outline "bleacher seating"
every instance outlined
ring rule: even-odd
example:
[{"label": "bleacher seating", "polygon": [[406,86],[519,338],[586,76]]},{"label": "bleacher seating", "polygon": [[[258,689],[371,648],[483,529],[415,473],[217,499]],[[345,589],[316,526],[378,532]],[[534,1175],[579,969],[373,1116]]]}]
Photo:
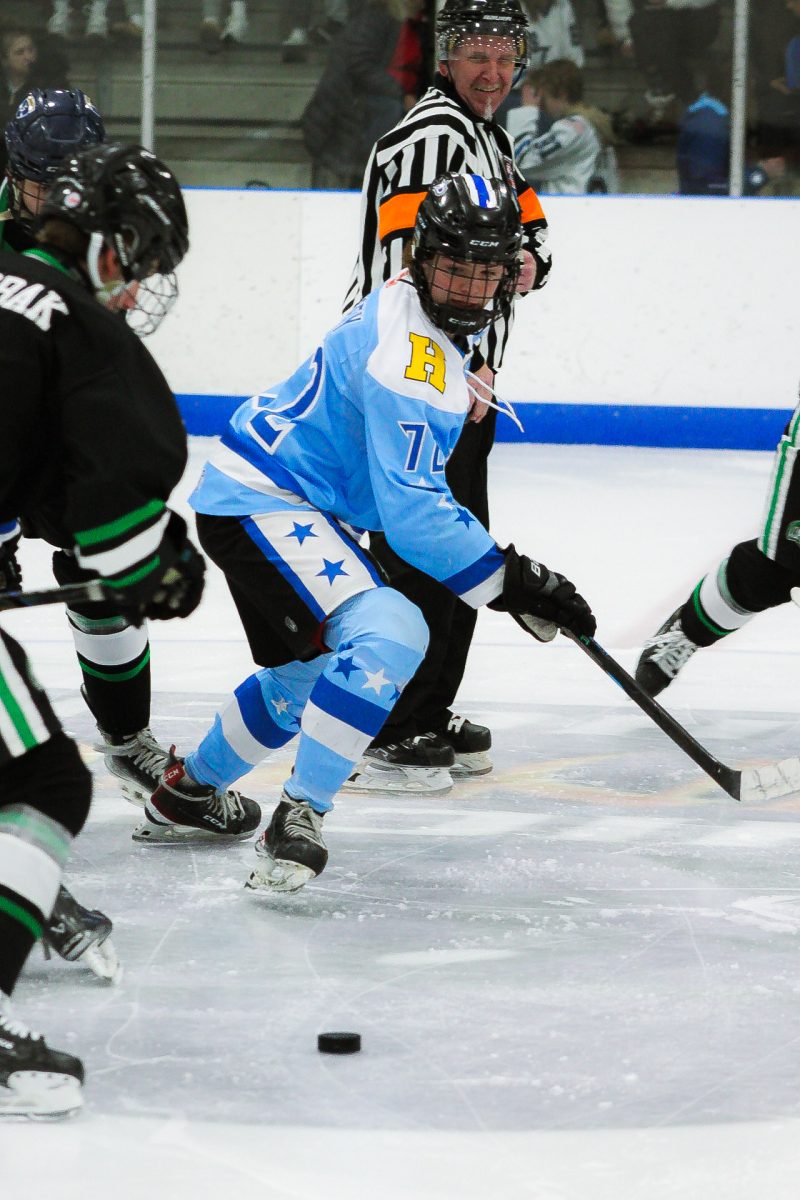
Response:
[{"label": "bleacher seating", "polygon": [[[300,136],[299,120],[324,63],[325,47],[311,48],[307,63],[286,66],[281,60],[282,25],[278,0],[248,0],[250,24],[246,42],[210,54],[199,44],[200,0],[159,0],[156,110],[156,147],[185,185],[227,186],[310,187],[311,165]],[[92,95],[104,114],[111,136],[138,141],[140,129],[141,56],[138,44],[114,39],[99,44],[76,38],[68,43],[72,81]],[[642,94],[642,80],[634,65],[617,54],[596,48],[597,7],[593,0],[574,0],[581,22],[587,54],[586,69],[587,100],[613,113],[628,111]],[[622,188],[631,193],[675,191],[674,146],[669,143],[619,146]],[[46,0],[3,0],[3,15],[43,26],[50,8]],[[122,17],[121,0],[112,0],[112,16]]]}]

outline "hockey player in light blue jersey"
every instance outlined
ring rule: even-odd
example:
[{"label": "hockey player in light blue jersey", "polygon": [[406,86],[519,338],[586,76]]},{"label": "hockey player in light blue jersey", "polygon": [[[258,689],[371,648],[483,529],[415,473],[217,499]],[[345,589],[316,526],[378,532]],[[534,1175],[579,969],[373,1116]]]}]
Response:
[{"label": "hockey player in light blue jersey", "polygon": [[528,630],[547,640],[561,627],[592,634],[596,625],[589,607],[568,580],[508,548],[503,551],[472,514],[453,500],[443,470],[468,411],[467,365],[475,338],[509,301],[517,279],[521,238],[518,204],[505,183],[472,175],[446,175],[435,181],[418,212],[409,267],[371,294],[343,319],[289,379],[239,407],[192,496],[202,548],[223,569],[259,669],[240,685],[196,750],[171,764],[146,808],[146,821],[133,835],[143,841],[178,841],[194,796],[212,786],[221,791],[299,733],[295,764],[269,826],[257,843],[258,862],[247,883],[251,888],[293,892],[324,869],[327,859],[321,820],[423,658],[429,636],[419,608],[386,584],[359,539],[364,530],[383,530],[395,551],[475,607],[488,603],[512,613]]}]

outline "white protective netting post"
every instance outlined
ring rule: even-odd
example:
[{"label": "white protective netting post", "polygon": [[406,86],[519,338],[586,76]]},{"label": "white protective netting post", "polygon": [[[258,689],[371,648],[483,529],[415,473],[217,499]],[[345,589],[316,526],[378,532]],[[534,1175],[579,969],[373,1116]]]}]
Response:
[{"label": "white protective netting post", "polygon": [[157,0],[144,0],[143,9],[142,66],[141,105],[141,132],[140,137],[141,145],[151,150],[155,150],[154,115],[155,105],[156,36],[157,10]]},{"label": "white protective netting post", "polygon": [[734,197],[742,196],[745,168],[745,152],[747,127],[747,91],[748,39],[750,8],[750,0],[735,0],[734,7],[731,95],[731,127],[729,181],[729,194]]}]

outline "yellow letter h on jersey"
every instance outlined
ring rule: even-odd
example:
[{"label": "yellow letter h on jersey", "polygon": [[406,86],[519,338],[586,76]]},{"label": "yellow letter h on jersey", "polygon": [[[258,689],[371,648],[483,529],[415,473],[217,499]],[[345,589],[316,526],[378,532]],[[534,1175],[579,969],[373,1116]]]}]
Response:
[{"label": "yellow letter h on jersey", "polygon": [[405,371],[405,378],[428,383],[441,393],[445,392],[445,378],[446,368],[444,350],[427,336],[409,332],[409,337],[412,347],[411,360]]}]

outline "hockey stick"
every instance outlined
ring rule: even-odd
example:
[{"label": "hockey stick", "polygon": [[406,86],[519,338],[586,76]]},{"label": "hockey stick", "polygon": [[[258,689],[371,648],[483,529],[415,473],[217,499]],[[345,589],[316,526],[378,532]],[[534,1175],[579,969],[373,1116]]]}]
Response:
[{"label": "hockey stick", "polygon": [[26,592],[0,592],[0,611],[60,603],[72,604],[102,602],[110,597],[105,583],[100,578],[85,582],[67,585],[59,588]]},{"label": "hockey stick", "polygon": [[570,639],[624,691],[666,735],[729,795],[736,800],[746,802],[771,800],[800,791],[800,757],[790,758],[767,766],[737,770],[724,764],[702,745],[628,674],[593,638],[576,635],[563,628],[564,635]]}]

